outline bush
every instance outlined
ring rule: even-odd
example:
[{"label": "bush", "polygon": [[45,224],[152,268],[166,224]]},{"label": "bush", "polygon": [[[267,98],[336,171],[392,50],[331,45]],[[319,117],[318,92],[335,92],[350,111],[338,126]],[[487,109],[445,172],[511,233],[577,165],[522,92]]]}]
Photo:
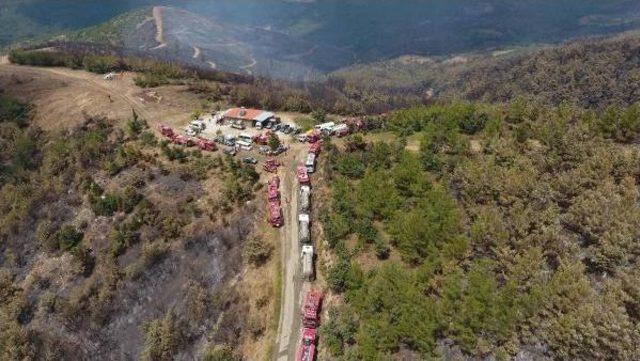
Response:
[{"label": "bush", "polygon": [[204,361],[235,361],[239,360],[234,354],[233,349],[228,345],[221,345],[209,346],[205,352],[203,358]]},{"label": "bush", "polygon": [[119,210],[119,206],[121,202],[120,197],[114,194],[103,194],[103,195],[91,198],[91,205],[92,209],[97,216],[112,216],[115,212]]},{"label": "bush", "polygon": [[0,123],[5,122],[12,122],[16,124],[21,127],[25,127],[28,125],[30,117],[31,109],[29,105],[19,102],[4,95],[0,95]]},{"label": "bush", "polygon": [[183,328],[173,312],[168,312],[164,318],[152,321],[145,325],[143,329],[145,336],[145,346],[141,358],[144,360],[154,361],[173,360],[175,356],[181,349],[185,341],[185,337]]},{"label": "bush", "polygon": [[329,269],[327,277],[327,282],[329,286],[334,292],[341,293],[350,290],[354,290],[361,286],[362,280],[362,272],[357,264],[351,262],[342,256],[335,265]]},{"label": "bush", "polygon": [[267,244],[262,240],[256,237],[246,241],[243,250],[243,255],[244,259],[255,266],[259,266],[263,264],[270,258],[273,248],[271,245]]},{"label": "bush", "polygon": [[161,75],[149,73],[145,73],[143,74],[139,74],[134,77],[134,83],[138,86],[142,88],[150,88],[157,87],[163,85],[169,84],[169,79],[166,77]]},{"label": "bush", "polygon": [[114,256],[118,256],[122,254],[132,245],[139,241],[139,234],[135,232],[118,228],[114,228],[110,236],[110,248],[111,252]]},{"label": "bush", "polygon": [[58,231],[56,235],[56,239],[58,243],[58,248],[65,251],[70,250],[74,248],[83,240],[84,234],[80,232],[74,227],[70,225],[65,225]]}]

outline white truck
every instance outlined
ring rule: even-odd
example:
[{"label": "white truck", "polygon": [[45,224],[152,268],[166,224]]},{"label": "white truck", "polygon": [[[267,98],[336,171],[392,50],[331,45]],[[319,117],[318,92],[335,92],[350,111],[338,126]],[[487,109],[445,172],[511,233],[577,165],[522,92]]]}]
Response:
[{"label": "white truck", "polygon": [[308,213],[310,209],[310,200],[311,190],[309,186],[305,185],[301,186],[300,189],[299,211],[302,213]]},{"label": "white truck", "polygon": [[337,125],[332,128],[331,133],[332,134],[336,136],[341,137],[346,135],[349,134],[349,128],[347,124],[343,123]]},{"label": "white truck", "polygon": [[315,171],[316,155],[313,153],[308,153],[307,158],[305,164],[306,170],[307,168],[307,173],[312,173]]},{"label": "white truck", "polygon": [[299,224],[298,231],[299,229],[299,242],[302,244],[309,244],[311,240],[310,239],[310,218],[308,214],[300,214],[298,218]]},{"label": "white truck", "polygon": [[314,251],[313,246],[309,245],[303,245],[301,254],[302,278],[309,281],[314,281],[314,267],[313,263],[314,257]]},{"label": "white truck", "polygon": [[330,134],[333,128],[336,124],[333,122],[328,122],[320,124],[319,124],[313,127],[316,129],[326,134]]}]

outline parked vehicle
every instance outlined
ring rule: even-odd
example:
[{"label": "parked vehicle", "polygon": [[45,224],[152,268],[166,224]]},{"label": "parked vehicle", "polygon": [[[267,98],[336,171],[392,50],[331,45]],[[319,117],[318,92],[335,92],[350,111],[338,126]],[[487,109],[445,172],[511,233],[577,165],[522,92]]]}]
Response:
[{"label": "parked vehicle", "polygon": [[207,139],[203,138],[196,138],[195,141],[196,141],[196,145],[202,150],[209,151],[216,151],[217,147],[214,141],[212,140]]},{"label": "parked vehicle", "polygon": [[268,158],[265,162],[262,169],[268,172],[273,173],[277,172],[277,168],[282,165],[281,164],[280,162],[273,158]]},{"label": "parked vehicle", "polygon": [[254,164],[254,165],[258,163],[258,160],[256,158],[252,157],[245,157],[244,159],[243,157],[243,162],[247,164]]},{"label": "parked vehicle", "polygon": [[314,361],[315,357],[316,347],[317,333],[317,329],[304,327],[301,333],[301,342],[296,354],[296,361]]},{"label": "parked vehicle", "polygon": [[158,128],[161,134],[166,137],[168,138],[172,138],[175,134],[172,129],[171,127],[164,125],[160,125]]},{"label": "parked vehicle", "polygon": [[270,201],[268,207],[268,223],[273,227],[278,228],[284,226],[284,220],[281,207],[280,206],[279,201]]},{"label": "parked vehicle", "polygon": [[302,269],[302,278],[309,281],[313,281],[315,277],[313,261],[314,261],[314,251],[313,246],[304,244],[302,247],[301,255]]},{"label": "parked vehicle", "polygon": [[307,185],[302,185],[300,188],[299,205],[299,209],[301,213],[308,213],[310,209],[310,202],[311,190],[309,186]]},{"label": "parked vehicle", "polygon": [[307,294],[305,298],[302,310],[302,322],[304,327],[316,329],[320,324],[320,313],[322,304],[323,296],[319,291],[314,290],[310,290]]},{"label": "parked vehicle", "polygon": [[332,134],[338,137],[342,137],[348,135],[350,132],[350,130],[347,124],[342,123],[337,125],[332,128]]},{"label": "parked vehicle", "polygon": [[194,131],[200,132],[206,129],[206,122],[205,124],[204,120],[198,119],[197,120],[191,121],[189,125],[190,128],[194,129]]},{"label": "parked vehicle", "polygon": [[278,176],[274,176],[268,183],[267,188],[267,193],[269,202],[280,202],[280,193],[279,189],[280,181]]},{"label": "parked vehicle", "polygon": [[223,144],[227,145],[228,146],[235,146],[236,141],[236,137],[232,135],[228,134],[223,136]]},{"label": "parked vehicle", "polygon": [[226,147],[223,152],[228,155],[233,156],[235,156],[237,153],[236,149],[233,147]]},{"label": "parked vehicle", "polygon": [[312,173],[315,171],[316,155],[313,153],[308,153],[307,158],[305,164],[305,168],[306,166],[307,173]]},{"label": "parked vehicle", "polygon": [[309,149],[309,153],[312,153],[316,155],[317,156],[320,152],[322,144],[322,142],[321,141],[317,141],[319,142],[312,143]]},{"label": "parked vehicle", "polygon": [[328,122],[320,124],[314,126],[314,129],[326,134],[330,134],[333,128],[336,124],[333,122]]},{"label": "parked vehicle", "polygon": [[237,120],[233,122],[231,126],[232,127],[236,129],[244,130],[245,128],[245,126],[242,121],[238,120]]},{"label": "parked vehicle", "polygon": [[296,174],[298,181],[301,185],[309,185],[310,181],[307,169],[304,165],[299,165],[296,170]]},{"label": "parked vehicle", "polygon": [[298,218],[299,226],[299,242],[302,244],[310,244],[311,241],[310,236],[310,218],[308,214],[299,214]]},{"label": "parked vehicle", "polygon": [[194,145],[195,144],[192,138],[186,136],[180,135],[176,135],[172,138],[172,142],[175,144],[190,147]]}]

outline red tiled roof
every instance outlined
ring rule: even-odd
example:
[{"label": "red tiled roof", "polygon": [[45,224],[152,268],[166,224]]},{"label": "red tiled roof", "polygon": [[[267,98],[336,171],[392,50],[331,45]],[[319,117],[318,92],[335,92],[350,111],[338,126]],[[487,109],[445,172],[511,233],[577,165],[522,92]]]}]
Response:
[{"label": "red tiled roof", "polygon": [[261,110],[253,109],[233,108],[230,108],[225,113],[225,117],[237,119],[250,120],[254,120],[265,111]]}]

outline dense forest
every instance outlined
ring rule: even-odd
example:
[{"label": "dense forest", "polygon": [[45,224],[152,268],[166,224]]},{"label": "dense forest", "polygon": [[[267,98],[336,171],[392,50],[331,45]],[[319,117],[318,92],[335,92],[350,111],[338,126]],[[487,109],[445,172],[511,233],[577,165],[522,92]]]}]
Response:
[{"label": "dense forest", "polygon": [[640,135],[640,108],[636,106],[594,112],[568,106],[552,107],[519,100],[506,105],[488,105],[477,103],[454,103],[402,110],[392,114],[384,126],[395,135],[392,140],[376,134],[350,136],[342,145],[329,145],[322,173],[331,181],[331,201],[322,212],[323,235],[337,260],[328,266],[327,282],[332,291],[343,296],[343,302],[329,309],[329,320],[322,327],[322,343],[328,347],[331,357],[342,360],[369,360],[480,357],[573,360],[631,360],[640,358],[640,286],[638,279],[640,200],[640,157],[635,143]]},{"label": "dense forest", "polygon": [[[245,205],[257,188],[258,175],[253,168],[228,158],[215,157],[196,151],[185,151],[157,139],[135,112],[122,128],[109,119],[88,118],[79,128],[48,133],[31,123],[32,107],[0,94],[0,325],[0,360],[138,358],[148,360],[170,360],[179,357],[217,360],[222,355],[232,360],[233,349],[242,339],[242,330],[259,331],[267,326],[260,320],[252,320],[252,327],[247,326],[247,304],[226,281],[242,264],[242,242],[252,230],[254,209]],[[249,251],[260,249],[259,240],[253,240]],[[218,184],[219,194],[202,185]]]}]

